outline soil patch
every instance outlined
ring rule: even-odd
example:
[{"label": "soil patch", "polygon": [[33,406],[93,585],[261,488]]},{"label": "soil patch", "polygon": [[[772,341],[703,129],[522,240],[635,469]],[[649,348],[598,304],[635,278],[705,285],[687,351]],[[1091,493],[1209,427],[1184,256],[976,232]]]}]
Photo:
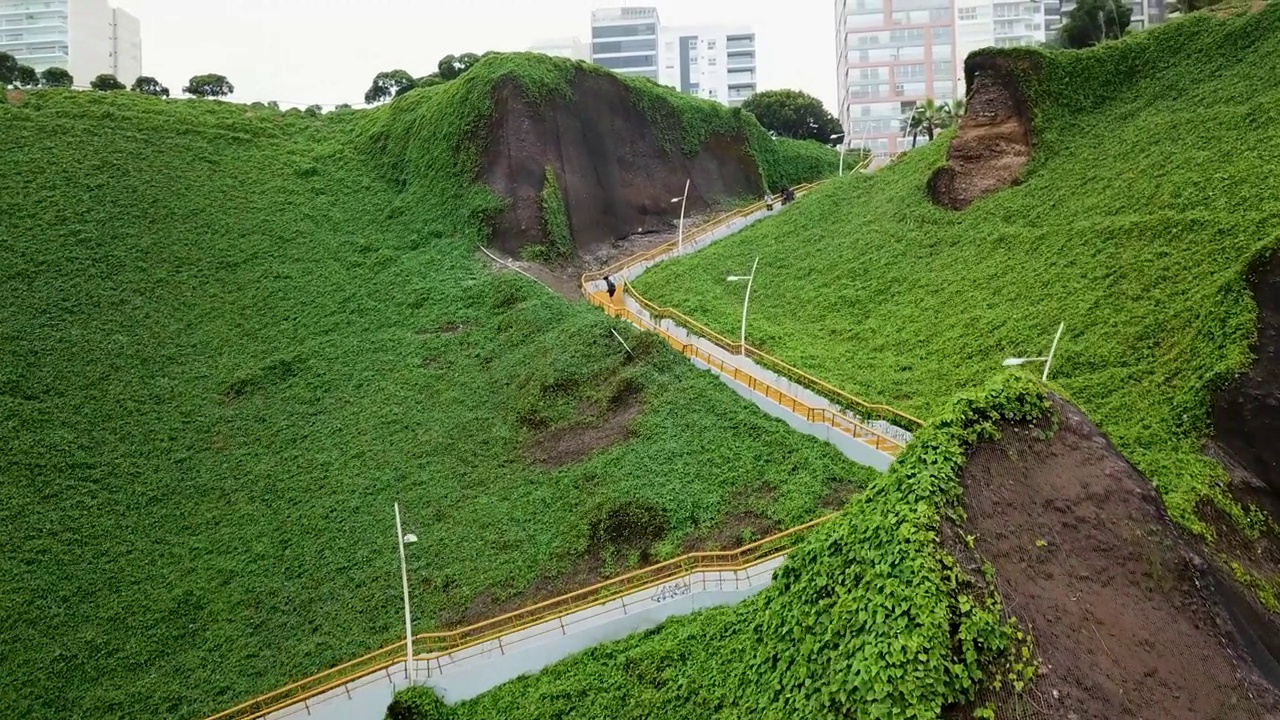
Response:
[{"label": "soil patch", "polygon": [[1251,368],[1214,396],[1212,416],[1216,441],[1274,496],[1280,496],[1280,411],[1280,253],[1249,273],[1259,315],[1256,344],[1253,349],[1256,359]]},{"label": "soil patch", "polygon": [[828,510],[837,511],[842,509],[858,490],[858,486],[850,482],[840,482],[832,486],[828,492],[819,502],[819,507]]},{"label": "soil patch", "polygon": [[1274,717],[1278,699],[1248,660],[1223,603],[1211,591],[1220,581],[1202,556],[1179,535],[1163,511],[1152,486],[1118,454],[1103,435],[1077,410],[1056,400],[1061,425],[1058,429],[1011,428],[998,441],[976,447],[962,475],[967,531],[976,535],[976,550],[995,566],[997,583],[1007,609],[1030,630],[1043,666],[1033,692],[1035,712],[1013,714],[1002,704],[1005,717],[1223,719]]},{"label": "soil patch", "polygon": [[508,203],[493,221],[492,244],[510,256],[518,256],[522,247],[545,242],[540,198],[548,166],[554,171],[569,222],[575,250],[581,255],[631,235],[667,229],[682,209],[670,199],[683,193],[686,180],[691,181],[686,212],[699,213],[726,199],[758,195],[764,187],[757,165],[748,152],[745,136],[710,136],[696,155],[689,158],[679,151],[679,138],[667,138],[666,147],[657,127],[633,99],[631,89],[614,77],[578,69],[571,82],[571,97],[530,101],[514,81],[503,81],[494,89],[494,109],[479,178]]},{"label": "soil patch", "polygon": [[629,393],[620,396],[603,414],[591,405],[579,408],[578,415],[587,421],[573,426],[551,429],[535,434],[524,447],[525,456],[535,465],[545,469],[555,469],[569,465],[585,458],[593,452],[610,447],[630,437],[629,423],[642,411],[642,404],[637,394]]},{"label": "soil patch", "polygon": [[954,210],[964,209],[976,200],[1017,183],[1031,155],[1030,112],[1011,59],[973,54],[965,62],[968,92],[965,112],[947,152],[947,165],[935,171],[928,181],[927,192],[935,204]]}]

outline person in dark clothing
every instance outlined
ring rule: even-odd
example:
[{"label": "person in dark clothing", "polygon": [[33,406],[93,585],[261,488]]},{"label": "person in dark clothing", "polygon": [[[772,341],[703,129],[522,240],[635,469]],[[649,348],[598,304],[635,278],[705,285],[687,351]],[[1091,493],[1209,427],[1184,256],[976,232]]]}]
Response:
[{"label": "person in dark clothing", "polygon": [[608,296],[612,299],[616,292],[616,285],[607,275],[604,279]]},{"label": "person in dark clothing", "polygon": [[788,187],[784,187],[782,192],[783,196],[783,204],[789,204],[795,201],[795,197],[794,192]]}]

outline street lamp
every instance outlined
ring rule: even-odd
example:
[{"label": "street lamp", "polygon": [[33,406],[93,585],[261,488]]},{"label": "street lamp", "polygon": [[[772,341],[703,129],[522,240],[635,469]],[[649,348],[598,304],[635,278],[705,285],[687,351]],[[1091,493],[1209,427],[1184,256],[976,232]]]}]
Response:
[{"label": "street lamp", "polygon": [[[845,151],[847,146],[847,142],[841,142],[840,148],[838,177],[842,177],[843,173],[843,167]],[[832,141],[844,138],[846,133],[839,133],[829,136]]]},{"label": "street lamp", "polygon": [[740,341],[740,356],[745,356],[745,326],[751,287],[758,262],[758,255],[753,263],[751,274],[747,276],[729,276],[725,279],[730,282],[745,280],[747,281],[747,288],[744,297],[744,301],[742,315]]},{"label": "street lamp", "polygon": [[1042,376],[1042,382],[1047,382],[1049,372],[1059,339],[1064,329],[1065,323],[1060,324],[1051,347],[1049,355],[1045,357],[1023,358],[1007,358],[1001,364],[1006,367],[1016,366],[1031,362],[1043,361],[1045,364]]},{"label": "street lamp", "polygon": [[396,525],[399,547],[399,551],[402,574],[402,581],[404,605],[406,636],[406,675],[411,685],[414,680],[414,674],[411,617],[405,546],[417,541],[416,535],[403,533],[398,502],[395,502],[395,509]]},{"label": "street lamp", "polygon": [[681,197],[676,197],[671,199],[671,203],[680,202],[681,208],[679,224],[679,228],[677,254],[680,254],[682,250],[683,232],[683,228],[687,196],[691,180],[687,178],[684,193]]}]

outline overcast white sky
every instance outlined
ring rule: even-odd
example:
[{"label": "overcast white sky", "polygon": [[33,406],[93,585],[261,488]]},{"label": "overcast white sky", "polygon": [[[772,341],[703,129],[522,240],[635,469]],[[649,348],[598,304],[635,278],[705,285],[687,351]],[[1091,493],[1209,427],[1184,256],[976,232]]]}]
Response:
[{"label": "overcast white sky", "polygon": [[418,77],[433,71],[442,55],[493,50],[523,50],[538,39],[576,35],[587,41],[590,33],[590,12],[593,6],[655,5],[664,25],[737,24],[750,25],[757,35],[759,89],[796,88],[817,96],[833,112],[836,93],[833,0],[656,0],[652,2],[602,2],[598,0],[111,0],[141,19],[143,34],[143,69],[176,92],[192,75],[210,72],[225,74],[237,88],[231,100],[244,102],[276,100],[287,105],[358,103],[376,72],[402,67]]}]

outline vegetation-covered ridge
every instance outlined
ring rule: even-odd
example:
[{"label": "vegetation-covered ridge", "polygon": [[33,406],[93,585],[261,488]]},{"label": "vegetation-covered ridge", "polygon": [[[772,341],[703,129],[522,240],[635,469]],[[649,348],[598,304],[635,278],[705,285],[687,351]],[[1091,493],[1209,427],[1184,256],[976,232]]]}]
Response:
[{"label": "vegetation-covered ridge", "polygon": [[1196,512],[1200,502],[1217,500],[1245,527],[1256,525],[1225,497],[1223,470],[1199,450],[1209,432],[1210,395],[1249,365],[1257,311],[1245,279],[1250,269],[1280,246],[1280,186],[1273,168],[1280,162],[1280,127],[1251,122],[1258,109],[1280,100],[1280,7],[1267,6],[1257,13],[1228,18],[1197,15],[1089,50],[1049,52],[1031,49],[985,50],[1014,60],[1033,110],[1035,153],[1022,182],[958,213],[933,206],[923,190],[930,174],[944,162],[945,141],[914,151],[875,175],[825,184],[784,217],[749,228],[693,256],[655,268],[637,281],[639,291],[728,333],[739,323],[740,297],[716,278],[760,255],[747,332],[750,343],[856,394],[928,417],[949,394],[978,382],[1005,358],[1044,356],[1059,322],[1066,322],[1050,378],[1093,418],[1159,490],[1173,518],[1206,537],[1213,533]]},{"label": "vegetation-covered ridge", "polygon": [[1023,652],[1027,641],[1014,623],[1003,619],[999,600],[984,578],[968,577],[942,546],[939,533],[943,522],[961,522],[959,475],[975,442],[996,438],[1004,424],[1034,422],[1049,412],[1048,397],[1030,380],[1008,374],[979,391],[956,398],[925,427],[885,476],[875,478],[836,515],[792,552],[767,589],[739,605],[672,619],[658,629],[594,648],[534,675],[516,680],[452,709],[456,718],[562,718],[580,720],[619,718],[859,718],[935,720],[944,706],[971,701],[982,687],[1021,685],[1034,670]]},{"label": "vegetation-covered ridge", "polygon": [[[575,66],[534,56],[489,57],[456,81],[410,92],[381,108],[314,116],[207,100],[167,100],[135,93],[39,89],[0,107],[0,233],[6,255],[0,273],[0,522],[7,534],[0,553],[0,689],[11,715],[30,718],[201,717],[396,641],[403,629],[391,503],[400,501],[408,530],[421,538],[407,556],[416,630],[482,618],[535,592],[556,594],[567,576],[581,580],[753,532],[800,524],[821,514],[823,499],[875,475],[755,409],[654,339],[512,274],[495,274],[474,255],[487,230],[476,220],[495,198],[475,182],[475,142],[495,79],[511,75],[535,90],[558,88]],[[614,542],[599,532],[617,512],[651,519],[635,542]],[[696,112],[725,123],[731,114],[697,104]]]}]

